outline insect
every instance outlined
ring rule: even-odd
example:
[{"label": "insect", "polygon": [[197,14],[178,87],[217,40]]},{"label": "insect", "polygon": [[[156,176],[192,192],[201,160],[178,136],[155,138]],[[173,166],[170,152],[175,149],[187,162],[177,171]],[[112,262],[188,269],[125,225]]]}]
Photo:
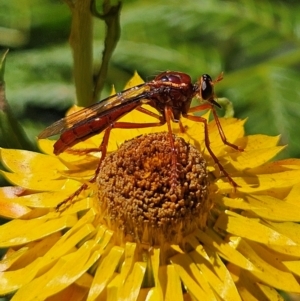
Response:
[{"label": "insect", "polygon": [[[107,152],[107,147],[110,133],[113,128],[143,128],[147,127],[160,126],[167,123],[170,146],[172,151],[171,156],[172,163],[171,178],[171,184],[173,188],[177,183],[177,172],[176,168],[177,160],[172,131],[171,122],[179,123],[180,129],[184,132],[184,128],[181,122],[182,117],[204,124],[205,140],[205,145],[209,153],[220,170],[227,178],[229,182],[234,188],[238,187],[237,183],[233,180],[223,167],[216,156],[211,149],[208,130],[208,124],[206,119],[200,116],[196,116],[189,114],[207,109],[211,109],[221,138],[224,144],[229,146],[238,151],[243,151],[242,148],[227,141],[216,112],[215,107],[221,108],[220,104],[215,100],[214,85],[223,79],[223,75],[221,73],[214,82],[208,74],[203,74],[194,85],[192,84],[191,77],[187,74],[181,72],[167,71],[159,74],[151,81],[139,85],[116,94],[59,120],[48,127],[38,135],[38,138],[46,138],[57,134],[61,135],[54,145],[54,154],[58,155],[65,151],[76,154],[80,154],[95,151],[101,151],[101,158],[94,176],[89,182],[95,181]],[[151,116],[157,119],[157,122],[147,123],[133,123],[117,121],[122,117],[134,109]],[[99,133],[105,131],[101,144],[98,149],[78,150],[69,149],[79,142]],[[87,184],[83,184],[73,195],[59,204],[58,207],[79,195],[83,190],[87,188]],[[201,104],[191,108],[191,101],[196,96],[201,102]],[[154,113],[141,105],[147,104],[156,109],[157,113]]]}]

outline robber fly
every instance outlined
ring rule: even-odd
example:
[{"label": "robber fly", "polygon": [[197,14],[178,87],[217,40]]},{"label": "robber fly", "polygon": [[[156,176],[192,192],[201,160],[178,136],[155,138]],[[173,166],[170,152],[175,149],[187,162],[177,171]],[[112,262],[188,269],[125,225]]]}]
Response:
[{"label": "robber fly", "polygon": [[[221,138],[224,144],[229,146],[238,151],[243,151],[243,149],[227,141],[216,112],[215,107],[221,108],[220,104],[215,100],[214,85],[224,78],[221,73],[214,82],[208,74],[203,74],[195,84],[192,84],[190,76],[181,72],[167,71],[159,74],[151,81],[133,87],[109,97],[86,108],[80,110],[52,124],[39,134],[38,138],[46,138],[57,134],[61,135],[54,145],[54,154],[58,155],[65,151],[77,154],[86,153],[92,151],[101,151],[101,157],[96,171],[94,176],[89,182],[95,182],[102,163],[106,155],[110,132],[114,128],[143,128],[147,127],[160,126],[167,123],[169,140],[172,152],[172,171],[171,182],[172,186],[176,186],[177,180],[177,172],[176,168],[177,160],[172,131],[171,122],[179,123],[181,131],[185,131],[181,121],[182,117],[204,124],[205,140],[205,145],[209,153],[220,170],[227,178],[229,182],[234,188],[238,187],[237,183],[233,180],[223,167],[216,156],[211,149],[208,130],[208,124],[206,119],[200,116],[195,116],[188,113],[200,111],[207,109],[211,109]],[[79,142],[99,133],[105,130],[102,142],[99,148],[88,150],[71,150],[70,148]],[[119,119],[130,112],[135,109],[157,119],[157,122],[147,123],[142,122],[136,123],[132,123],[119,121]],[[80,194],[80,192],[87,188],[87,184],[83,184],[82,187],[66,200],[60,203],[58,207],[74,197]],[[201,102],[200,106],[190,107],[193,97],[197,97]],[[144,103],[156,109],[157,114],[143,107]]]}]

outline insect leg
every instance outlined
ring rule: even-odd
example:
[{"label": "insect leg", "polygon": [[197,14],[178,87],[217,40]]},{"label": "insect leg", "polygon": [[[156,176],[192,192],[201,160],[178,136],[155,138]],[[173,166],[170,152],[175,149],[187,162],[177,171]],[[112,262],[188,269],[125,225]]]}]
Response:
[{"label": "insect leg", "polygon": [[212,84],[214,84],[222,80],[223,78],[223,72],[221,72],[215,80],[213,80]]},{"label": "insect leg", "polygon": [[151,111],[140,106],[141,107],[138,107],[135,109],[141,112],[157,119],[162,122],[164,121],[163,117]]},{"label": "insect leg", "polygon": [[205,104],[198,105],[194,107],[189,108],[188,113],[195,112],[203,111],[204,110],[208,109],[212,109],[213,106],[209,103],[203,103]]},{"label": "insect leg", "polygon": [[80,193],[87,189],[89,185],[88,183],[94,183],[96,180],[101,168],[102,163],[107,153],[107,149],[110,133],[113,128],[132,129],[140,128],[144,128],[163,125],[166,121],[162,120],[160,122],[152,123],[139,123],[121,122],[117,122],[110,124],[108,128],[106,129],[100,147],[96,150],[101,152],[101,157],[93,177],[86,183],[82,184],[75,192],[66,199],[59,203],[56,207],[56,211],[61,211],[61,207],[66,204],[72,204],[72,200],[76,197],[80,195]]},{"label": "insect leg", "polygon": [[171,162],[172,166],[171,171],[172,172],[171,183],[172,188],[175,188],[177,184],[177,180],[178,176],[177,171],[177,161],[176,150],[175,148],[173,134],[171,125],[171,121],[173,118],[172,108],[171,108],[167,106],[165,108],[165,116],[167,124],[168,130],[169,141],[170,143],[172,155],[171,153]]},{"label": "insect leg", "polygon": [[[79,196],[81,192],[82,192],[88,188],[88,183],[94,183],[99,173],[101,165],[106,155],[107,151],[107,147],[111,129],[112,129],[112,125],[111,125],[105,130],[104,135],[101,144],[99,148],[95,149],[95,151],[100,152],[101,152],[101,157],[99,161],[98,165],[93,177],[86,183],[82,184],[76,191],[67,198],[61,202],[56,206],[56,211],[61,211],[61,207],[66,204],[72,203],[72,201],[74,198]],[[77,154],[82,155],[84,150],[80,150],[77,152],[73,154]]]},{"label": "insect leg", "polygon": [[186,132],[186,128],[185,127],[182,123],[180,119],[179,121],[179,125],[180,131],[181,133],[185,133]]},{"label": "insect leg", "polygon": [[[101,151],[100,148],[99,148],[78,149],[68,148],[64,151],[70,154],[77,155],[85,155],[94,152],[99,152]],[[145,108],[141,107],[137,107],[136,110],[148,115],[157,119],[162,123],[164,123],[164,119],[163,116],[157,114]]]},{"label": "insect leg", "polygon": [[244,151],[244,149],[238,146],[227,141],[227,139],[221,125],[218,117],[214,107],[212,105],[212,110],[217,127],[221,138],[224,144],[229,146],[236,150],[240,151]]},{"label": "insect leg", "polygon": [[226,171],[210,147],[209,133],[208,130],[208,124],[206,119],[200,116],[196,116],[185,114],[182,116],[190,120],[192,120],[198,122],[200,122],[204,124],[205,140],[205,145],[207,149],[207,150],[213,159],[215,163],[218,167],[221,172],[222,173],[226,176],[229,182],[234,188],[239,187],[239,186],[231,177]]},{"label": "insect leg", "polygon": [[203,104],[190,108],[188,112],[190,113],[192,112],[196,112],[201,111],[207,109],[211,109],[213,113],[216,124],[221,138],[223,143],[231,147],[236,150],[240,151],[244,151],[245,150],[240,147],[227,141],[227,139],[221,125],[217,114],[214,106],[208,103],[204,103],[206,104]]}]

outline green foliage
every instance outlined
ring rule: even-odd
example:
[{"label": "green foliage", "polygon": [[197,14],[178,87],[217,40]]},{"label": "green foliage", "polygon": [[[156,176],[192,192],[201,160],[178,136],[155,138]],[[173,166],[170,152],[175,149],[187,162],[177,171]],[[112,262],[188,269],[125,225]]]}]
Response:
[{"label": "green foliage", "polygon": [[[289,143],[285,156],[300,156],[300,140],[297,127],[300,113],[299,71],[300,57],[300,3],[296,1],[237,0],[229,1],[220,0],[154,1],[138,0],[140,1],[124,1],[121,16],[121,38],[113,55],[109,70],[103,97],[107,95],[112,83],[120,91],[135,69],[139,72],[145,80],[151,79],[157,73],[164,70],[179,70],[190,74],[195,79],[205,72],[215,77],[223,70],[225,79],[217,85],[216,91],[219,96],[228,98],[234,104],[235,116],[242,118],[249,117],[247,124],[248,133],[282,134],[282,143]],[[67,6],[57,0],[31,1],[23,11],[32,13],[31,19],[23,17],[24,28],[21,23],[12,22],[14,14],[20,15],[19,1],[14,0],[6,3],[6,10],[12,17],[5,16],[0,8],[0,26],[9,28],[13,23],[18,30],[22,29],[27,40],[23,37],[23,44],[16,43],[9,45],[7,41],[0,41],[3,46],[12,46],[15,52],[8,57],[6,76],[8,99],[23,123],[29,124],[27,116],[30,110],[40,112],[39,116],[44,117],[47,124],[57,119],[57,115],[46,116],[45,110],[57,110],[61,115],[74,99],[74,90],[72,86],[72,59],[67,40],[70,29],[70,13]],[[95,19],[95,34],[94,59],[97,67],[101,64],[104,35],[104,26],[101,20]],[[36,118],[31,128],[36,128]],[[101,1],[97,1],[97,6],[101,6]]]},{"label": "green foliage", "polygon": [[23,129],[20,125],[18,121],[15,117],[6,99],[5,90],[5,83],[4,79],[5,75],[5,70],[6,56],[8,52],[7,50],[0,59],[0,138],[2,145],[8,148],[18,148],[31,150],[35,149],[34,148],[29,141]]},{"label": "green foliage", "polygon": [[286,155],[299,156],[300,152],[299,144],[300,140],[297,125],[300,113],[299,85],[300,75],[299,67],[300,59],[300,50],[299,46],[300,38],[299,25],[300,3],[295,3],[289,6],[286,1],[190,1],[180,1],[154,2],[138,1],[124,13],[123,20],[124,24],[123,38],[115,54],[115,59],[120,65],[139,70],[143,75],[152,74],[158,70],[170,69],[181,70],[190,74],[195,78],[202,73],[209,73],[215,77],[220,71],[224,71],[224,80],[216,88],[218,95],[227,97],[233,102],[237,118],[249,117],[247,124],[248,133],[282,134],[282,143],[289,143]]}]

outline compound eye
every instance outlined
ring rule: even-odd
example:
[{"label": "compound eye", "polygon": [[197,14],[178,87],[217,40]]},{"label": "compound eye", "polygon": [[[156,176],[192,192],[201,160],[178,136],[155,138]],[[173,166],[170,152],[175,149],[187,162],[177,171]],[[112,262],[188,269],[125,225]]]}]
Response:
[{"label": "compound eye", "polygon": [[183,84],[187,84],[187,85],[191,84],[191,80],[190,76],[184,73],[172,71],[170,72],[165,72],[158,75],[155,79],[163,82],[167,82],[178,85]]},{"label": "compound eye", "polygon": [[169,82],[170,80],[169,81],[169,76],[165,75],[164,76],[158,77],[156,77],[156,80],[159,80],[165,82]]},{"label": "compound eye", "polygon": [[212,96],[213,96],[213,89],[212,78],[207,74],[203,74],[201,78],[201,93],[202,99],[207,100]]},{"label": "compound eye", "polygon": [[204,81],[212,81],[212,80],[211,76],[207,74],[203,74],[202,77]]},{"label": "compound eye", "polygon": [[162,75],[157,77],[156,79],[164,82],[169,82],[177,84],[180,84],[181,83],[181,79],[179,75],[175,74],[174,74],[168,73],[170,74],[162,74]]},{"label": "compound eye", "polygon": [[169,81],[173,83],[178,84],[182,83],[181,77],[179,75],[175,74],[169,74],[168,79],[169,77]]}]

